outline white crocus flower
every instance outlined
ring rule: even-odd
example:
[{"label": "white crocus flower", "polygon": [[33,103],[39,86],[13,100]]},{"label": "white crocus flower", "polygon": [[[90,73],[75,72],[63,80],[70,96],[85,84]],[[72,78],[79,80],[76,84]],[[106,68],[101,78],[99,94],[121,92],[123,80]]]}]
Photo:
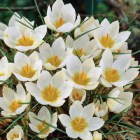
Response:
[{"label": "white crocus flower", "polygon": [[121,45],[119,49],[118,47],[118,49],[113,51],[114,53],[118,53],[118,56],[120,54],[121,56],[121,53],[128,53],[129,54],[130,53],[131,55],[132,51],[133,50],[128,50],[128,43],[126,42],[124,42],[122,46]]},{"label": "white crocus flower", "polygon": [[80,101],[82,103],[85,101],[86,97],[86,91],[83,89],[75,89],[75,87],[72,91],[71,95],[69,97],[71,102]]},{"label": "white crocus flower", "polygon": [[39,55],[43,62],[43,66],[48,70],[56,70],[56,69],[64,67],[66,64],[66,59],[68,55],[68,51],[66,51],[66,47],[63,39],[61,37],[57,39],[56,39],[52,45],[52,47],[50,47],[50,45],[46,43],[43,43],[40,47],[39,49],[40,53]]},{"label": "white crocus flower", "polygon": [[69,114],[71,115],[69,116],[65,114],[61,114],[58,116],[62,124],[66,127],[66,131],[67,135],[71,138],[77,138],[79,137],[84,140],[93,140],[92,137],[93,139],[91,132],[89,131],[94,131],[100,129],[104,124],[104,123],[103,119],[97,117],[93,117],[93,112],[94,108],[93,104],[90,104],[84,107],[83,107],[79,101],[75,101],[70,107]]},{"label": "white crocus flower", "polygon": [[117,87],[122,87],[124,86],[136,78],[139,72],[137,69],[129,68],[131,63],[131,58],[132,58],[130,54],[125,54],[118,57],[119,58],[115,60],[114,61],[113,56],[110,50],[108,49],[106,49],[102,56],[102,58],[100,62],[100,66],[102,67],[102,72],[101,83],[106,87],[111,87],[113,85]]},{"label": "white crocus flower", "polygon": [[97,117],[101,117],[101,118],[105,116],[106,115],[108,111],[108,107],[106,103],[107,102],[100,103],[99,99],[95,104],[95,114]]},{"label": "white crocus flower", "polygon": [[11,75],[13,71],[13,64],[12,63],[8,63],[7,57],[5,56],[1,58],[0,63],[0,84],[4,84],[2,83],[7,80]]},{"label": "white crocus flower", "polygon": [[38,137],[42,139],[45,138],[51,133],[55,131],[55,128],[53,127],[57,127],[57,122],[58,116],[57,118],[57,113],[50,114],[49,110],[44,106],[39,110],[38,115],[34,114],[33,112],[29,112],[28,114],[30,121],[29,126],[31,130],[37,133],[39,133],[38,136]]},{"label": "white crocus flower", "polygon": [[112,50],[113,51],[119,49],[128,38],[130,36],[130,32],[128,31],[120,32],[119,34],[119,23],[120,22],[116,21],[110,24],[108,20],[106,19],[104,19],[101,23],[99,28],[94,31],[94,37],[99,47],[103,49],[107,49],[108,48]]},{"label": "white crocus flower", "polygon": [[40,75],[40,73],[42,69],[42,62],[39,58],[37,52],[33,52],[29,57],[27,56],[23,53],[17,52],[14,59],[14,68],[13,73],[19,81],[34,81],[38,79]]},{"label": "white crocus flower", "polygon": [[26,27],[28,27],[32,29],[34,25],[34,21],[30,21],[26,18],[25,17],[21,17],[18,13],[15,12],[12,16],[9,21],[8,26],[2,23],[0,23],[0,39],[4,39],[4,35],[6,35],[4,33],[7,27],[16,27],[23,31],[24,31]]},{"label": "white crocus flower", "polygon": [[84,35],[80,37],[74,41],[69,35],[66,39],[66,44],[69,49],[69,51],[70,49],[72,53],[73,51],[73,54],[79,57],[81,57],[79,58],[83,61],[89,58],[94,58],[98,57],[101,53],[101,49],[99,49],[95,40],[94,39],[90,40],[88,36],[89,35]]},{"label": "white crocus flower", "polygon": [[5,25],[5,24],[0,22],[0,39],[4,40],[3,39],[4,37],[4,33],[7,27],[7,25]]},{"label": "white crocus flower", "polygon": [[109,97],[107,101],[107,104],[109,108],[110,112],[119,113],[124,110],[128,108],[132,103],[133,95],[133,93],[129,92],[124,92],[122,88],[117,88],[113,89],[109,94],[108,97]]},{"label": "white crocus flower", "polygon": [[66,4],[65,6],[62,0],[56,0],[52,7],[52,10],[50,6],[48,6],[47,15],[44,19],[46,24],[48,28],[57,32],[62,32],[62,33],[71,31],[71,30],[79,24],[80,24],[80,16],[78,15],[76,20],[76,14],[75,10],[71,4]]},{"label": "white crocus flower", "polygon": [[125,54],[131,54],[132,52],[132,50],[129,50],[128,47],[128,43],[126,42],[124,42],[122,46],[119,48],[113,51],[114,55],[115,60],[116,59],[122,55]]},{"label": "white crocus flower", "polygon": [[4,116],[8,116],[21,114],[27,107],[31,97],[29,93],[27,94],[26,94],[24,89],[22,85],[20,84],[18,84],[16,88],[17,88],[17,92],[15,94],[15,91],[9,88],[4,86],[3,89],[2,93],[3,97],[0,97],[0,107],[4,110],[0,113]]},{"label": "white crocus flower", "polygon": [[14,127],[14,128],[9,131],[6,136],[7,140],[23,140],[24,134],[23,130],[22,130],[21,126],[17,125],[15,126]]},{"label": "white crocus flower", "polygon": [[50,105],[56,107],[61,106],[63,105],[65,101],[64,99],[68,97],[71,93],[73,85],[68,81],[66,81],[65,77],[62,71],[57,72],[54,76],[50,76],[52,75],[47,71],[43,71],[40,76],[37,82],[37,84],[31,83],[33,82],[27,82],[25,85],[27,90],[31,95],[35,97],[35,98],[40,104],[45,105]]},{"label": "white crocus flower", "polygon": [[101,69],[99,67],[97,68],[94,63],[92,58],[86,60],[82,63],[78,57],[73,55],[71,57],[70,55],[68,59],[67,60],[66,69],[63,69],[65,72],[67,79],[73,82],[73,84],[74,88],[83,89],[89,90],[94,89],[98,86],[99,82],[98,81],[99,78],[101,73]]},{"label": "white crocus flower", "polygon": [[96,18],[95,20],[94,17],[89,17],[91,18],[88,17],[84,19],[86,20],[83,21],[83,24],[82,22],[80,27],[75,29],[74,36],[76,37],[87,32],[89,33],[87,33],[90,38],[94,37],[94,29],[97,30],[95,29],[99,27],[99,22]]},{"label": "white crocus flower", "polygon": [[23,17],[21,18],[16,12],[16,15],[15,13],[9,22],[9,25],[4,32],[4,40],[5,44],[9,47],[23,52],[37,48],[43,41],[44,36],[46,35],[47,29],[45,25],[42,25],[33,29],[34,23],[27,20],[27,19]]},{"label": "white crocus flower", "polygon": [[102,140],[102,133],[97,132],[99,131],[94,131],[93,134],[93,140]]}]

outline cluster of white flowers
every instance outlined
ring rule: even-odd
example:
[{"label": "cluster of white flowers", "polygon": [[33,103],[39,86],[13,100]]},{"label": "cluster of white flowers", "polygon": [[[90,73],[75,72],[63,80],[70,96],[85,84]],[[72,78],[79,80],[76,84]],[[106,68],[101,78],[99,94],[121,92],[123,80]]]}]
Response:
[{"label": "cluster of white flowers", "polygon": [[[66,127],[66,132],[69,138],[80,138],[83,140],[102,140],[102,134],[97,131],[104,126],[107,116],[110,112],[119,113],[127,108],[131,105],[133,97],[133,93],[125,91],[137,76],[139,74],[138,63],[132,56],[132,52],[128,48],[126,41],[130,35],[130,31],[119,32],[119,22],[117,21],[111,23],[105,18],[101,23],[92,17],[90,18],[87,17],[81,24],[81,19],[79,15],[77,17],[75,10],[71,4],[64,4],[62,0],[56,0],[52,7],[48,6],[47,15],[44,19],[45,25],[34,28],[34,20],[32,22],[16,13],[10,19],[8,26],[1,23],[0,26],[0,37],[8,47],[15,50],[14,63],[9,63],[7,58],[5,55],[0,61],[0,84],[4,84],[11,77],[12,73],[19,83],[16,87],[16,92],[12,89],[4,85],[0,101],[1,115],[12,118],[14,116],[19,115],[25,111],[34,98],[37,103],[42,106],[37,115],[31,108],[28,114],[29,120],[30,121],[29,126],[31,130],[38,134],[38,138],[45,138],[57,128],[57,120],[59,119],[63,126]],[[21,126],[17,125],[7,133],[7,140],[20,140],[24,138],[24,133]],[[101,92],[96,89],[103,87],[111,90],[102,101],[100,98],[93,98],[88,101],[89,94],[104,96],[104,91]],[[69,115],[64,109],[63,112],[58,111],[51,113],[47,106],[54,108],[64,106],[62,105],[68,101]],[[51,44],[46,43],[45,38],[47,38],[47,28],[54,31],[54,42]],[[74,36],[62,36],[66,34],[64,33],[74,31]]]}]

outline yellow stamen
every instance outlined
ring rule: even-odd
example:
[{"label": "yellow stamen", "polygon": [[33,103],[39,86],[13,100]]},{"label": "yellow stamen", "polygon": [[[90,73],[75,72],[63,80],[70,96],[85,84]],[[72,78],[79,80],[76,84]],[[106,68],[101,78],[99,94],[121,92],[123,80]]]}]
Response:
[{"label": "yellow stamen", "polygon": [[16,110],[22,106],[23,105],[19,103],[22,103],[21,100],[16,100],[14,101],[10,104],[9,109],[12,111],[10,112],[15,112]]},{"label": "yellow stamen", "polygon": [[81,48],[82,49],[77,49],[73,51],[73,54],[77,56],[77,55],[81,57],[83,55],[85,55],[85,53],[83,49]]},{"label": "yellow stamen", "polygon": [[[37,126],[37,128],[41,133],[41,134],[45,134],[49,132],[50,129],[48,125],[42,122]],[[42,131],[43,132],[41,132],[41,131]]]},{"label": "yellow stamen", "polygon": [[72,93],[72,98],[76,101],[77,100],[81,101],[83,96],[83,93],[78,92],[77,90],[73,90]]},{"label": "yellow stamen", "polygon": [[106,80],[109,82],[116,82],[120,80],[120,76],[118,70],[110,68],[107,68],[104,73],[105,75]]},{"label": "yellow stamen", "polygon": [[71,125],[74,131],[79,132],[83,132],[88,126],[88,125],[85,119],[83,118],[77,117],[71,121]]},{"label": "yellow stamen", "polygon": [[15,133],[14,133],[11,138],[11,140],[13,140],[17,138],[19,138],[19,134]]},{"label": "yellow stamen", "polygon": [[6,74],[4,72],[0,72],[0,76],[4,76]]},{"label": "yellow stamen", "polygon": [[100,43],[106,48],[112,48],[115,43],[115,41],[107,34],[106,36],[102,36],[100,39]]},{"label": "yellow stamen", "polygon": [[56,28],[56,29],[60,27],[64,24],[64,22],[63,18],[60,17],[54,24],[54,25]]},{"label": "yellow stamen", "polygon": [[26,36],[22,36],[18,41],[17,46],[26,46],[24,47],[28,46],[32,46],[34,42],[34,39],[30,37]]},{"label": "yellow stamen", "polygon": [[50,85],[49,86],[43,89],[42,91],[42,95],[43,99],[50,102],[54,102],[58,100],[57,99],[60,97],[60,93],[58,89]]},{"label": "yellow stamen", "polygon": [[34,75],[36,71],[30,66],[27,64],[24,66],[23,66],[20,72],[20,75],[24,76],[22,77],[32,78]]},{"label": "yellow stamen", "polygon": [[48,62],[52,65],[56,67],[58,67],[61,63],[61,59],[57,56],[53,56],[49,58],[48,57],[47,62]]},{"label": "yellow stamen", "polygon": [[86,86],[89,82],[90,80],[90,78],[86,76],[88,75],[83,71],[82,73],[78,73],[78,72],[74,74],[73,79],[74,82],[80,85]]}]

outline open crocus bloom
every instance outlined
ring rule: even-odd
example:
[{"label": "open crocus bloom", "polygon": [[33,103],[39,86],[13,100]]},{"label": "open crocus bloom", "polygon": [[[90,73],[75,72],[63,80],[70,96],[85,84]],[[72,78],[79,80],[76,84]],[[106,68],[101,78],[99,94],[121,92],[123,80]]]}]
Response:
[{"label": "open crocus bloom", "polygon": [[94,108],[93,104],[90,104],[84,107],[83,107],[79,101],[75,101],[70,107],[69,114],[71,115],[69,116],[65,114],[61,114],[58,116],[61,122],[66,128],[66,132],[69,137],[73,138],[77,138],[79,137],[84,140],[93,140],[93,139],[92,135],[90,131],[94,131],[99,129],[104,125],[104,121],[100,118],[96,117],[93,117],[93,112]]},{"label": "open crocus bloom", "polygon": [[94,37],[99,47],[103,49],[107,49],[108,48],[112,50],[112,51],[115,50],[116,50],[121,47],[126,40],[127,40],[130,35],[130,32],[128,31],[120,32],[119,34],[119,22],[117,21],[111,23],[111,25],[107,19],[104,19],[100,25],[100,27],[94,31]]},{"label": "open crocus bloom", "polygon": [[40,75],[40,73],[42,69],[42,62],[39,58],[37,52],[33,52],[29,57],[27,56],[23,53],[17,52],[14,59],[14,66],[13,73],[19,81],[34,81],[38,79]]},{"label": "open crocus bloom", "polygon": [[97,27],[99,27],[99,21],[95,19],[93,18],[95,17],[89,17],[91,18],[88,17],[84,19],[86,20],[83,21],[83,24],[82,22],[80,27],[75,29],[74,36],[76,37],[80,35],[86,33],[84,32],[89,32],[87,33],[90,38],[94,37],[94,28],[96,30]]},{"label": "open crocus bloom", "polygon": [[101,73],[101,69],[96,67],[95,66],[95,65],[92,58],[86,60],[82,63],[78,57],[73,55],[71,57],[70,55],[67,61],[66,68],[66,69],[67,70],[63,69],[65,72],[67,79],[73,82],[73,84],[74,88],[83,89],[89,90],[94,89],[98,86],[99,82],[98,81],[99,78]]},{"label": "open crocus bloom", "polygon": [[94,131],[93,134],[93,140],[102,140],[102,133],[97,132],[99,131]]},{"label": "open crocus bloom", "polygon": [[30,94],[26,94],[24,89],[22,85],[20,84],[18,84],[16,88],[17,88],[17,93],[15,93],[15,91],[7,87],[3,87],[3,92],[2,90],[3,97],[0,97],[0,107],[4,110],[0,113],[4,116],[7,116],[8,117],[12,115],[16,115],[20,114],[25,110],[28,105],[29,101],[30,103],[30,98],[31,98]]},{"label": "open crocus bloom", "polygon": [[69,97],[71,101],[71,102],[80,101],[82,103],[85,101],[86,97],[86,91],[83,89],[77,89],[73,88],[71,95]]},{"label": "open crocus bloom", "polygon": [[79,57],[81,57],[79,58],[83,61],[89,58],[94,58],[100,55],[101,51],[101,49],[99,49],[97,45],[95,40],[94,39],[92,40],[89,39],[88,35],[82,35],[84,36],[80,37],[74,41],[70,36],[67,37],[66,42],[67,47],[69,47],[69,48],[73,54]]},{"label": "open crocus bloom", "polygon": [[7,80],[11,75],[13,70],[13,64],[12,63],[8,63],[7,57],[5,56],[1,58],[0,63],[0,84],[4,84],[2,83]]},{"label": "open crocus bloom", "polygon": [[44,36],[46,35],[47,29],[45,25],[38,26],[37,28],[33,29],[34,22],[32,22],[28,21],[25,17],[21,18],[20,17],[18,14],[14,14],[10,21],[9,20],[9,25],[4,32],[4,41],[7,46],[11,48],[16,49],[23,52],[37,48],[43,41]]},{"label": "open crocus bloom", "polygon": [[16,27],[22,30],[23,30],[27,27],[31,28],[32,29],[33,29],[34,23],[34,21],[30,21],[25,17],[22,16],[22,17],[16,12],[14,13],[13,14],[9,21],[8,26],[9,27]]},{"label": "open crocus bloom", "polygon": [[132,103],[133,95],[133,93],[129,92],[125,92],[124,93],[123,88],[117,88],[113,89],[109,94],[108,97],[109,97],[107,101],[107,105],[108,105],[110,111],[115,113],[119,113],[124,110],[128,108]]},{"label": "open crocus bloom", "polygon": [[64,67],[66,64],[66,59],[68,55],[68,51],[66,51],[66,49],[64,41],[61,37],[57,39],[56,39],[54,43],[53,43],[51,48],[50,45],[46,43],[43,43],[40,47],[39,49],[40,53],[39,55],[43,62],[43,66],[48,70],[56,70],[56,69]]},{"label": "open crocus bloom", "polygon": [[99,99],[95,104],[95,115],[98,117],[104,117],[108,111],[108,107],[106,103],[107,102],[100,103]]},{"label": "open crocus bloom", "polygon": [[40,76],[37,82],[37,84],[31,83],[33,82],[28,82],[24,85],[26,86],[27,90],[31,95],[35,97],[38,102],[43,105],[50,105],[56,107],[61,106],[63,105],[65,101],[64,99],[68,97],[71,93],[73,85],[68,81],[66,81],[65,77],[62,71],[57,72],[54,76],[50,76],[52,75],[47,71],[43,71]]},{"label": "open crocus bloom", "polygon": [[8,26],[2,23],[0,23],[0,39],[4,39],[4,35],[7,35],[5,34],[4,33],[7,27],[16,27],[22,30],[23,32],[25,30],[25,26],[29,27],[29,28],[33,29],[34,23],[34,21],[32,21],[32,22],[27,19],[28,18],[22,17],[17,13],[15,12],[12,16],[9,21]]},{"label": "open crocus bloom", "polygon": [[17,126],[13,126],[15,127],[9,131],[6,136],[7,140],[22,140],[24,135],[24,133],[22,129],[19,125],[15,125]]},{"label": "open crocus bloom", "polygon": [[66,4],[65,6],[62,0],[55,0],[57,1],[53,4],[52,9],[52,11],[50,6],[49,6],[47,11],[47,15],[44,19],[46,24],[48,28],[57,32],[62,32],[62,33],[71,31],[71,30],[79,24],[80,24],[80,18],[79,14],[76,21],[76,14],[75,10],[71,4]]},{"label": "open crocus bloom", "polygon": [[39,133],[38,137],[41,138],[45,138],[51,133],[55,131],[55,128],[53,127],[57,127],[57,122],[58,116],[57,118],[57,113],[50,114],[49,110],[44,106],[39,110],[38,115],[37,115],[32,112],[30,112],[28,113],[30,121],[29,126],[31,130],[37,133]]},{"label": "open crocus bloom", "polygon": [[100,62],[100,66],[102,67],[102,72],[101,83],[106,87],[111,87],[113,85],[117,87],[122,87],[124,86],[136,78],[139,72],[138,69],[130,68],[129,68],[131,63],[130,63],[132,58],[130,54],[126,54],[119,56],[114,62],[113,56],[110,50],[108,49],[107,48],[103,54],[102,58]]}]

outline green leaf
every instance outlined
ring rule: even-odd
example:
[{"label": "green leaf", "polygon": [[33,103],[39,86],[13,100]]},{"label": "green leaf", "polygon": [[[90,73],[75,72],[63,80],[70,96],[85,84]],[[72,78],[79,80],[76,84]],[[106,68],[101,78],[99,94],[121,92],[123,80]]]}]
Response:
[{"label": "green leaf", "polygon": [[74,39],[76,40],[82,36],[90,32],[99,28],[101,27],[96,27],[96,28],[89,30],[81,34]]},{"label": "green leaf", "polygon": [[40,17],[43,24],[45,23],[44,20],[43,16],[41,14],[40,10],[36,1],[37,0],[34,0],[35,5],[39,14]]}]

